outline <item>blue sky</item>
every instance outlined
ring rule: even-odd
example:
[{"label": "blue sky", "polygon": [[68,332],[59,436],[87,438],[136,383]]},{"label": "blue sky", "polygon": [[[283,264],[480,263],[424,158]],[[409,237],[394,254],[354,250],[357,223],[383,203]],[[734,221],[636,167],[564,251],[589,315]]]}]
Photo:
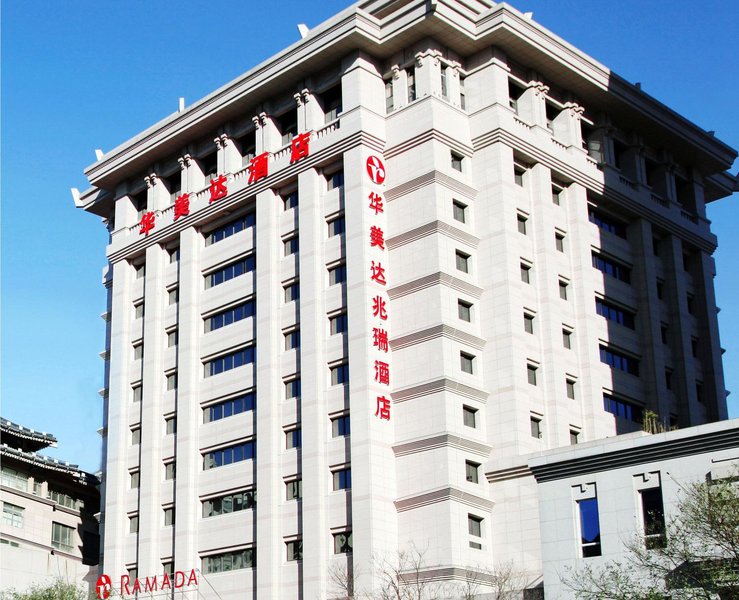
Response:
[{"label": "blue sky", "polygon": [[[52,432],[60,439],[60,448],[49,453],[93,471],[100,469],[100,440],[95,431],[102,425],[102,402],[97,393],[103,384],[104,322],[99,317],[106,305],[101,281],[106,233],[98,219],[74,208],[69,187],[87,188],[82,170],[94,161],[94,148],[110,149],[176,110],[180,95],[190,104],[298,39],[297,22],[314,26],[348,5],[334,0],[311,2],[289,0],[273,4],[238,1],[181,2],[90,0],[6,0],[2,6],[2,383],[2,415],[36,429]],[[734,0],[621,0],[515,0],[511,3],[521,11],[534,11],[534,19],[630,81],[642,83],[642,89],[734,147],[739,148],[739,35],[739,3]],[[739,257],[739,194],[709,206],[709,216],[719,240],[716,285],[727,388],[736,391],[730,398],[730,415],[739,417],[739,280],[736,262]]]}]

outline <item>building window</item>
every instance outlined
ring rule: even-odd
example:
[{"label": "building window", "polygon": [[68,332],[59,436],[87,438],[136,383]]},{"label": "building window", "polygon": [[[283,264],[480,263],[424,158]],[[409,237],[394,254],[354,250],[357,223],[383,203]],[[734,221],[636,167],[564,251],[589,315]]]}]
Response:
[{"label": "building window", "polygon": [[207,518],[254,508],[256,504],[256,491],[253,489],[243,491],[206,499],[202,503],[202,514],[203,518]]},{"label": "building window", "polygon": [[351,471],[350,467],[345,469],[337,470],[332,472],[333,484],[333,489],[334,491],[350,489],[351,487]]},{"label": "building window", "polygon": [[693,295],[689,294],[687,294],[686,301],[687,310],[688,314],[693,315],[695,311],[695,300]]},{"label": "building window", "polygon": [[604,393],[604,409],[617,417],[638,423],[643,422],[643,408],[640,406],[627,401],[618,399]]},{"label": "building window", "polygon": [[658,299],[663,300],[664,298],[664,282],[660,280],[656,280],[656,291]]},{"label": "building window", "polygon": [[165,429],[166,435],[171,435],[176,433],[177,427],[176,428],[177,421],[175,416],[165,418]]},{"label": "building window", "polygon": [[298,191],[296,190],[292,192],[281,196],[282,198],[284,210],[287,210],[298,207],[299,199]]},{"label": "building window", "polygon": [[84,508],[84,502],[75,498],[64,492],[53,489],[48,489],[47,498],[60,505],[71,509],[79,511]]},{"label": "building window", "polygon": [[139,445],[141,441],[141,429],[138,427],[131,429],[131,445]]},{"label": "building window", "polygon": [[145,262],[140,264],[134,265],[136,279],[141,279],[145,278],[146,268]]},{"label": "building window", "polygon": [[303,556],[303,548],[302,539],[298,539],[289,541],[285,543],[286,547],[287,561],[289,562],[302,560]]},{"label": "building window", "polygon": [[177,346],[178,342],[178,331],[179,330],[175,329],[174,330],[167,332],[167,347],[173,347]]},{"label": "building window", "polygon": [[206,234],[205,242],[207,247],[208,246],[221,241],[239,232],[255,225],[255,213],[252,212],[242,216],[213,230]]},{"label": "building window", "polygon": [[332,237],[343,234],[345,231],[345,220],[344,216],[340,216],[332,219],[327,222],[328,232],[328,237]]},{"label": "building window", "polygon": [[470,461],[465,461],[465,474],[467,482],[475,483],[475,484],[479,483],[479,472],[480,464]]},{"label": "building window", "polygon": [[140,486],[140,472],[138,471],[133,471],[129,473],[130,475],[130,486],[129,484],[130,489],[138,489]]},{"label": "building window", "polygon": [[23,491],[28,491],[28,475],[18,471],[9,467],[3,466],[1,470],[1,478],[0,480],[2,485]]},{"label": "building window", "polygon": [[168,254],[169,262],[169,264],[174,264],[180,261],[180,251],[179,247],[175,247],[177,248],[171,248],[167,250]]},{"label": "building window", "polygon": [[696,391],[696,399],[699,403],[703,403],[704,401],[703,383],[700,381],[696,381],[695,387]]},{"label": "building window", "polygon": [[11,527],[19,528],[23,528],[24,512],[25,508],[7,502],[3,502],[3,523]]},{"label": "building window", "polygon": [[415,73],[415,69],[413,68],[406,69],[407,83],[407,93],[408,103],[413,102],[416,98]]},{"label": "building window", "polygon": [[286,449],[296,449],[301,447],[302,439],[302,432],[301,428],[297,427],[285,431]]},{"label": "building window", "polygon": [[130,581],[132,581],[136,579],[138,575],[138,571],[136,566],[132,567],[127,567],[126,570],[128,576]]},{"label": "building window", "polygon": [[173,526],[175,523],[175,512],[174,507],[167,507],[163,509],[164,526]]},{"label": "building window", "polygon": [[556,250],[560,252],[564,252],[564,242],[565,234],[559,232],[555,232],[555,246]]},{"label": "building window", "polygon": [[140,302],[134,305],[135,320],[136,319],[140,319],[144,317],[145,311],[145,307],[143,301]]},{"label": "building window", "polygon": [[139,527],[139,520],[138,515],[131,515],[133,516],[129,516],[129,533],[138,533]]},{"label": "building window", "polygon": [[168,305],[172,306],[176,304],[179,300],[179,289],[176,287],[168,291]]},{"label": "building window", "polygon": [[[482,528],[483,518],[470,514],[468,514],[468,533],[472,536],[478,538],[482,538]],[[474,549],[482,549],[481,543],[476,541],[470,541],[469,546]]]},{"label": "building window", "polygon": [[527,224],[528,218],[524,215],[519,213],[517,216],[517,224],[518,232],[524,235],[527,235]]},{"label": "building window", "polygon": [[661,341],[664,345],[668,344],[668,326],[663,324],[662,326],[661,324],[660,331]]},{"label": "building window", "polygon": [[601,556],[600,531],[597,497],[577,501],[578,507],[579,519],[581,538],[581,550],[583,558]]},{"label": "building window", "polygon": [[639,360],[635,358],[626,355],[622,353],[611,349],[602,345],[600,347],[600,360],[611,367],[635,376],[639,376]]},{"label": "building window", "polygon": [[132,197],[132,201],[135,209],[137,212],[137,222],[140,221],[147,210],[147,190],[143,190]]},{"label": "building window", "polygon": [[281,136],[281,144],[284,146],[291,143],[292,138],[297,134],[297,109],[293,109],[288,111],[282,115],[273,119]]},{"label": "building window", "polygon": [[53,521],[52,526],[52,538],[51,543],[54,548],[67,552],[73,552],[74,528]]},{"label": "building window", "polygon": [[534,332],[534,315],[528,313],[524,313],[523,317],[524,323],[524,330],[526,333],[533,334]]},{"label": "building window", "polygon": [[385,97],[386,113],[389,114],[394,110],[393,85],[392,79],[385,81],[384,88],[385,86]]},{"label": "building window", "polygon": [[564,183],[552,180],[551,189],[552,201],[555,205],[559,206],[561,203],[562,198],[563,200],[564,188],[567,186]]},{"label": "building window", "polygon": [[630,329],[635,329],[635,313],[605,300],[596,297],[595,301],[597,314],[601,315],[608,320],[619,324]]},{"label": "building window", "polygon": [[475,356],[464,352],[460,352],[460,367],[463,373],[473,374],[473,369]]},{"label": "building window", "polygon": [[255,456],[255,442],[252,440],[219,449],[203,454],[203,469],[207,470],[247,460],[252,460]]},{"label": "building window", "polygon": [[453,218],[457,221],[463,223],[467,223],[467,205],[457,200],[453,200]]},{"label": "building window", "polygon": [[470,255],[459,250],[456,250],[455,253],[456,266],[457,270],[461,271],[465,273],[469,273],[470,261]]},{"label": "building window", "polygon": [[254,316],[255,312],[255,304],[253,300],[250,300],[217,313],[205,319],[205,331],[206,333],[234,323],[246,318]]},{"label": "building window", "polygon": [[132,401],[135,402],[140,402],[142,399],[142,385],[132,386]]},{"label": "building window", "polygon": [[335,437],[350,436],[350,416],[347,414],[335,417],[331,419],[332,429],[332,437],[337,438]]},{"label": "building window", "polygon": [[202,573],[208,574],[256,567],[256,553],[255,548],[246,548],[241,550],[233,551],[206,556],[202,558]]},{"label": "building window", "polygon": [[571,428],[569,432],[570,440],[570,445],[574,445],[578,444],[580,432],[576,430],[572,429]]},{"label": "building window", "polygon": [[165,480],[174,480],[176,477],[176,464],[173,460],[165,463],[164,462]]},{"label": "building window", "polygon": [[600,271],[604,274],[612,277],[625,283],[630,283],[631,269],[628,267],[614,260],[605,257],[593,251],[592,256],[592,261],[593,267]]},{"label": "building window", "polygon": [[477,409],[464,405],[463,408],[463,424],[468,427],[475,428],[477,427],[477,417],[478,409]]},{"label": "building window", "polygon": [[520,263],[520,276],[523,283],[530,284],[530,276],[531,266],[524,263]]},{"label": "building window", "polygon": [[166,375],[166,389],[169,391],[177,389],[177,372]]},{"label": "building window", "polygon": [[343,169],[342,169],[329,173],[325,173],[324,175],[326,179],[327,187],[327,191],[330,191],[334,189],[343,189],[344,185],[344,173]]},{"label": "building window", "polygon": [[527,380],[530,385],[537,386],[537,374],[538,366],[528,363],[527,366]]},{"label": "building window", "polygon": [[596,225],[600,230],[617,236],[623,239],[627,239],[626,229],[626,225],[618,220],[612,218],[593,208],[590,208],[589,213],[589,218],[590,222]]},{"label": "building window", "polygon": [[451,162],[451,168],[459,172],[463,172],[463,156],[453,151],[450,152]]},{"label": "building window", "polygon": [[296,398],[300,398],[301,392],[301,382],[300,378],[296,378],[285,382],[285,395],[286,399]]},{"label": "building window", "polygon": [[245,365],[254,363],[254,346],[250,346],[240,350],[224,355],[204,363],[205,371],[205,377],[210,377]]},{"label": "building window", "polygon": [[644,537],[646,548],[650,549],[663,548],[666,543],[666,528],[661,487],[646,489],[640,491]]},{"label": "building window", "polygon": [[458,302],[458,317],[459,319],[467,322],[471,322],[471,314],[472,304],[463,300],[459,299]]},{"label": "building window", "polygon": [[205,185],[208,186],[211,178],[215,177],[217,174],[217,150],[197,160],[205,179]]},{"label": "building window", "polygon": [[572,349],[572,330],[562,328],[562,333],[563,347],[567,349]]},{"label": "building window", "polygon": [[334,335],[347,332],[348,326],[348,322],[347,313],[344,312],[330,317],[329,318],[330,335]]},{"label": "building window", "polygon": [[299,249],[299,239],[297,233],[288,238],[283,240],[283,255],[286,257],[297,253]]},{"label": "building window", "polygon": [[297,500],[302,498],[302,479],[293,479],[285,482],[286,486],[286,500]]},{"label": "building window", "polygon": [[559,294],[560,298],[564,300],[568,300],[568,282],[565,281],[561,279],[558,282]]},{"label": "building window", "polygon": [[352,530],[347,530],[342,532],[333,533],[334,547],[334,554],[344,554],[351,553],[353,548],[352,543]]},{"label": "building window", "polygon": [[667,390],[672,390],[672,377],[673,371],[670,369],[665,369],[665,386]]},{"label": "building window", "polygon": [[338,118],[342,111],[342,88],[340,83],[319,95],[325,116],[325,123],[330,123]]},{"label": "building window", "polygon": [[285,350],[287,351],[300,348],[300,329],[294,329],[285,333],[284,332]]},{"label": "building window", "polygon": [[346,266],[344,263],[339,265],[335,266],[328,269],[329,285],[333,285],[340,284],[346,282]]},{"label": "building window", "polygon": [[345,362],[340,364],[336,365],[330,367],[331,384],[332,386],[339,385],[346,385],[349,381],[349,370],[348,363]]},{"label": "building window", "polygon": [[566,390],[567,398],[571,399],[575,399],[575,387],[576,383],[575,380],[571,379],[567,378],[569,379],[566,379]]},{"label": "building window", "polygon": [[225,400],[208,406],[203,409],[204,423],[215,421],[245,412],[254,410],[255,404],[255,394],[252,392]]},{"label": "building window", "polygon": [[524,187],[524,180],[528,167],[518,162],[514,162],[514,182],[517,186]]},{"label": "building window", "polygon": [[133,345],[134,360],[139,360],[143,358],[143,342],[138,342]]},{"label": "building window", "polygon": [[252,254],[247,257],[233,262],[222,268],[210,273],[205,276],[206,289],[214,287],[235,278],[245,274],[254,270],[255,266],[255,256]]},{"label": "building window", "polygon": [[542,423],[542,419],[539,417],[530,416],[530,430],[532,438],[541,439],[543,436]]},{"label": "building window", "polygon": [[293,282],[295,283],[288,284],[283,287],[285,303],[299,300],[300,295],[299,282]]},{"label": "building window", "polygon": [[167,574],[169,576],[170,580],[172,580],[174,576],[174,563],[170,561],[162,563],[162,572],[163,574]]}]

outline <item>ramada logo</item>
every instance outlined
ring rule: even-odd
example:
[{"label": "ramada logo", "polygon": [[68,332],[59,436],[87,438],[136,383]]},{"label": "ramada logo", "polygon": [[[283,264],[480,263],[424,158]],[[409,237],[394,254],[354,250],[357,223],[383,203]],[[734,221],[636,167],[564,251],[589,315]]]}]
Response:
[{"label": "ramada logo", "polygon": [[[121,596],[130,596],[142,592],[146,593],[184,588],[199,585],[196,569],[191,569],[189,573],[182,571],[177,571],[171,576],[167,573],[150,577],[132,578],[127,574],[121,575],[120,584],[118,591]],[[113,589],[110,577],[104,574],[98,578],[96,586],[96,595],[99,600],[106,600],[111,596]]]}]

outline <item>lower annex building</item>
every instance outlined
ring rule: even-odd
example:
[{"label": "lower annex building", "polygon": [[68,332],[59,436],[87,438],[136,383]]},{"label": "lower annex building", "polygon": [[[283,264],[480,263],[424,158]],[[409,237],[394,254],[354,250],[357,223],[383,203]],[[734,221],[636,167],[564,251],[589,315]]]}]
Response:
[{"label": "lower annex building", "polygon": [[485,1],[369,1],[352,5],[271,59],[109,152],[85,171],[92,188],[75,196],[76,205],[103,218],[111,234],[103,280],[108,290],[104,443],[103,570],[114,582],[198,568],[200,595],[305,598],[344,597],[335,579],[352,579],[355,589],[376,592],[385,584],[376,566],[409,548],[423,549],[423,577],[455,585],[480,571],[511,563],[535,589],[543,577],[537,496],[505,483],[529,454],[641,429],[644,417],[679,429],[727,418],[713,284],[715,239],[704,206],[733,192],[737,180],[727,172],[737,153],[509,6]]},{"label": "lower annex building", "polygon": [[0,417],[0,490],[3,518],[0,528],[0,593],[12,590],[25,593],[32,585],[47,585],[58,579],[92,590],[97,576],[100,545],[96,515],[100,508],[99,480],[93,475],[82,471],[75,465],[54,459],[39,453],[44,448],[57,445],[57,440],[53,435],[28,428]]}]

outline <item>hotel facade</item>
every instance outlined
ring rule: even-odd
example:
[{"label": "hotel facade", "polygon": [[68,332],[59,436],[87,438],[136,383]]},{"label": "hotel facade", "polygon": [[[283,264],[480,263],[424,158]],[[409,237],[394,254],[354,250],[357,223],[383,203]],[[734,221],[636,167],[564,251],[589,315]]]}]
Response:
[{"label": "hotel facade", "polygon": [[355,591],[378,593],[387,585],[387,567],[409,552],[422,556],[417,572],[424,581],[456,585],[512,564],[530,589],[540,589],[543,571],[537,486],[518,482],[532,454],[642,429],[645,420],[659,430],[692,427],[728,417],[713,284],[715,240],[704,207],[737,189],[729,169],[737,153],[508,5],[482,1],[369,1],[358,3],[320,25],[284,51],[107,153],[85,171],[92,187],[74,197],[77,206],[102,218],[111,234],[103,280],[108,292],[104,402],[103,569],[117,589],[144,577],[198,570],[200,595],[216,598],[321,598],[349,596],[339,582],[351,580]]}]

